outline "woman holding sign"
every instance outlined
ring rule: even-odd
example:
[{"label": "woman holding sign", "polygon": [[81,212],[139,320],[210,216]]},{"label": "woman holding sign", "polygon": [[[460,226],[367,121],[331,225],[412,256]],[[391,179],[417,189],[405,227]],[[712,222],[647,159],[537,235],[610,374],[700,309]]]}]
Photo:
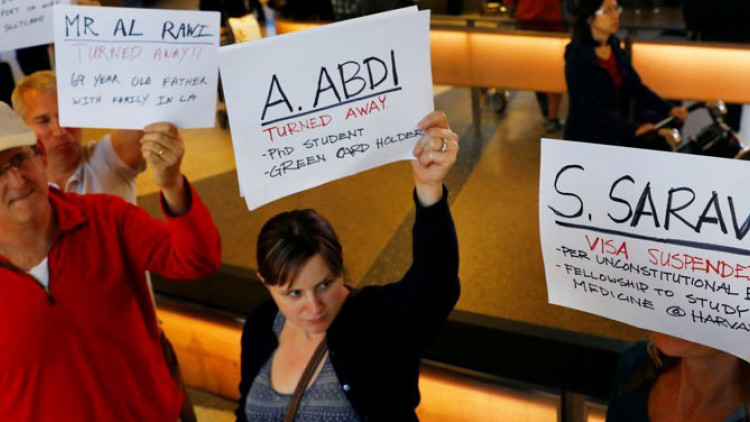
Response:
[{"label": "woman holding sign", "polygon": [[648,112],[651,121],[657,121],[669,115],[685,120],[688,111],[683,107],[673,107],[659,97],[643,83],[620,46],[620,40],[614,35],[619,27],[619,20],[622,9],[615,0],[576,0],[573,9],[575,18],[572,41],[565,49],[565,74],[570,99],[569,114],[564,133],[564,139],[624,146],[635,146],[637,137],[657,128],[651,123],[637,124],[627,118],[629,101],[635,100],[639,110]]},{"label": "woman holding sign", "polygon": [[443,112],[432,112],[417,125],[425,133],[414,148],[414,162],[416,219],[413,230],[413,264],[400,281],[384,286],[369,286],[357,291],[345,285],[342,247],[328,222],[313,210],[298,210],[279,214],[264,224],[258,239],[258,274],[274,299],[257,308],[247,319],[242,335],[241,398],[236,413],[239,420],[283,421],[296,419],[338,421],[394,421],[417,420],[414,410],[419,402],[418,382],[420,353],[434,337],[455,304],[459,295],[457,239],[443,183],[458,154],[458,136],[450,130]]},{"label": "woman holding sign", "polygon": [[750,404],[750,364],[736,357],[712,348],[663,334],[657,333],[651,342],[642,341],[634,344],[623,354],[616,377],[614,393],[607,412],[607,422],[651,422],[672,421],[717,422],[750,422],[748,411]]}]

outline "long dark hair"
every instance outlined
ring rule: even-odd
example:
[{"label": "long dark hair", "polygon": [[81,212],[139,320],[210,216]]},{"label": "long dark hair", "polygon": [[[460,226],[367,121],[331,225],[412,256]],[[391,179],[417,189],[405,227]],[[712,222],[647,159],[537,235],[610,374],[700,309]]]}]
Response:
[{"label": "long dark hair", "polygon": [[572,40],[584,43],[598,44],[592,37],[591,29],[588,20],[593,18],[596,12],[603,4],[603,0],[570,0],[568,7],[570,12],[573,17],[573,29]]}]

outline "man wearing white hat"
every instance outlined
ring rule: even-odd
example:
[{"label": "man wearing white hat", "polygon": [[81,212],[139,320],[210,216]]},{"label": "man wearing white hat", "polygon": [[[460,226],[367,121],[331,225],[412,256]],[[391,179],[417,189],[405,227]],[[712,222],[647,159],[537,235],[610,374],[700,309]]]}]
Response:
[{"label": "man wearing white hat", "polygon": [[195,278],[214,272],[220,264],[220,238],[207,209],[190,185],[174,166],[163,159],[157,139],[143,142],[144,159],[158,171],[156,182],[162,190],[161,200],[167,223],[153,219],[144,211],[115,197],[107,195],[80,195],[63,192],[48,185],[46,152],[36,136],[6,104],[0,103],[0,271],[0,393],[0,420],[151,421],[177,421],[184,397],[170,375],[159,345],[159,331],[144,272],[148,270],[173,278]]},{"label": "man wearing white hat", "polygon": [[[62,190],[81,194],[104,193],[116,195],[131,203],[136,204],[136,177],[146,168],[142,149],[146,144],[156,145],[155,151],[160,159],[154,168],[157,178],[161,177],[160,169],[166,167],[171,169],[170,180],[179,181],[180,165],[184,151],[183,141],[177,128],[170,123],[157,123],[147,126],[144,131],[126,130],[115,130],[98,141],[82,145],[82,129],[63,127],[59,123],[56,77],[54,71],[38,71],[22,79],[13,91],[12,100],[14,109],[36,134],[37,138],[45,147],[47,154],[49,180]],[[186,392],[180,368],[170,342],[163,336],[164,355],[169,363],[171,372],[180,385],[182,390]],[[196,419],[192,404],[188,398],[181,415],[183,422],[190,422]]]}]

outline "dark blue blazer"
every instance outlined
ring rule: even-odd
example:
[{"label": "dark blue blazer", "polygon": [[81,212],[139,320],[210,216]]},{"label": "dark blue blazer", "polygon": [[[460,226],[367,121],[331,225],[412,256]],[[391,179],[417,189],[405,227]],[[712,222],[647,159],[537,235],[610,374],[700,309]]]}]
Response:
[{"label": "dark blue blazer", "polygon": [[[614,83],[610,75],[599,62],[594,50],[594,45],[587,41],[572,40],[565,49],[565,73],[570,102],[569,113],[564,132],[564,139],[569,140],[625,146],[631,143],[639,124],[615,113],[617,102]],[[638,74],[621,48],[619,39],[611,36],[609,42],[622,78],[619,108],[624,115],[629,109],[629,100],[635,100],[637,108],[650,110],[658,120],[669,115],[671,106],[643,84]]]}]

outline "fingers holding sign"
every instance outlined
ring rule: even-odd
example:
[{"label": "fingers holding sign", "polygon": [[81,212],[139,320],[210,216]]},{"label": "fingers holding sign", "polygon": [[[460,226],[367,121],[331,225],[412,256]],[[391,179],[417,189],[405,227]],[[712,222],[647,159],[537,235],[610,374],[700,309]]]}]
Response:
[{"label": "fingers holding sign", "polygon": [[165,122],[150,124],[144,128],[144,134],[141,140],[141,151],[144,158],[154,171],[156,185],[162,188],[173,186],[178,184],[181,180],[180,166],[184,155],[184,146],[182,138],[178,130],[174,125]]},{"label": "fingers holding sign", "polygon": [[185,183],[180,169],[185,150],[183,141],[178,129],[172,124],[163,122],[149,125],[143,129],[144,135],[141,139],[141,151],[144,158],[154,171],[155,183],[161,189],[167,208],[174,216],[184,215],[190,208],[190,200],[188,191],[185,187]]},{"label": "fingers holding sign", "polygon": [[143,130],[144,134],[141,140],[141,151],[146,162],[150,165],[154,172],[155,183],[161,189],[167,209],[175,216],[183,215],[189,210],[191,200],[183,177],[181,173],[181,164],[185,151],[184,144],[178,129],[171,123],[161,122],[146,126]]},{"label": "fingers holding sign", "polygon": [[418,128],[424,132],[423,136],[417,143],[412,154],[417,158],[412,163],[414,171],[417,195],[423,206],[429,206],[440,200],[442,196],[442,186],[448,173],[455,163],[459,149],[459,137],[450,128],[445,114],[441,110],[429,114],[419,122]]}]

